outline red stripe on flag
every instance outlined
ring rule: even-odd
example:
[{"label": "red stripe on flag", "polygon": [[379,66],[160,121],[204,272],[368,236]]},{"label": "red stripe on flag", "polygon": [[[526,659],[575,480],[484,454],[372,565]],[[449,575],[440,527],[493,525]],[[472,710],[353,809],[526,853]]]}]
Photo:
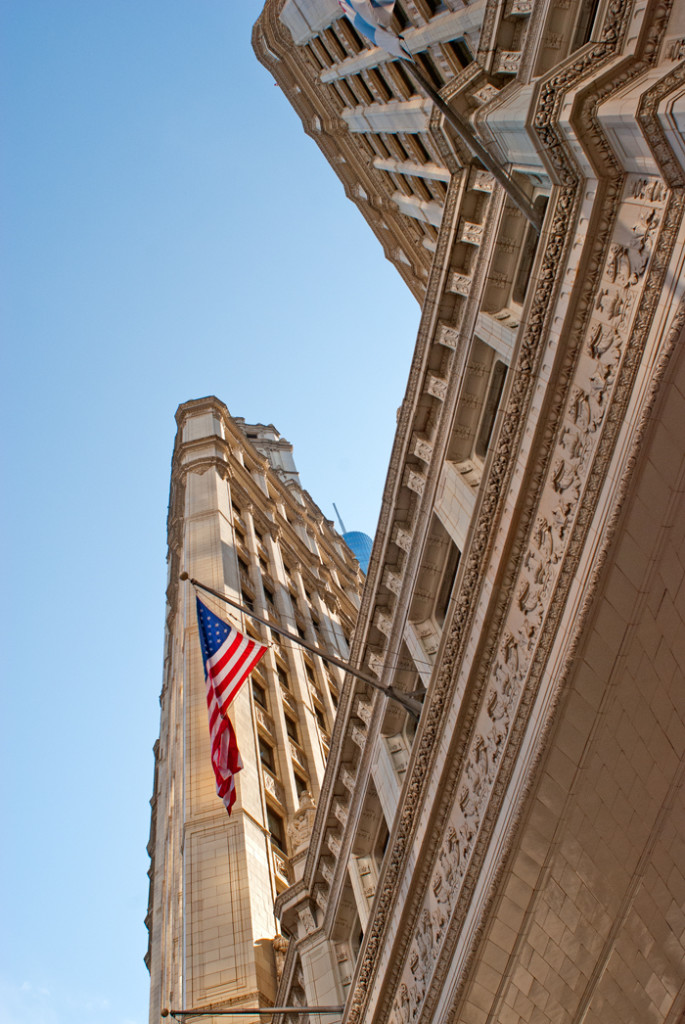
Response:
[{"label": "red stripe on flag", "polygon": [[[212,665],[210,657],[205,664],[206,688],[210,736],[211,760],[216,780],[217,792],[223,801],[229,815],[236,798],[235,774],[243,768],[234,730],[226,711],[240,687],[266,651],[266,647],[241,635],[233,629],[234,635],[216,663]],[[245,649],[231,663],[242,643]]]}]

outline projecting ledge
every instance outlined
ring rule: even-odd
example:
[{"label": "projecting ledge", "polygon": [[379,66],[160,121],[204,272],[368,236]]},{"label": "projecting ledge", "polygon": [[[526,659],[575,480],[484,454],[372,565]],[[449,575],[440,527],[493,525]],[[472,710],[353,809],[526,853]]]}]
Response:
[{"label": "projecting ledge", "polygon": [[[436,44],[445,43],[468,36],[473,50],[477,49],[487,0],[474,0],[458,11],[446,12],[434,16],[423,26],[407,30],[402,33],[403,41],[411,53],[419,53]],[[353,57],[348,58],[321,72],[320,79],[323,83],[330,83],[380,65],[395,59],[391,54],[379,47],[372,47]]]},{"label": "projecting ledge", "polygon": [[359,106],[353,109],[343,111],[342,116],[352,133],[367,133],[386,132],[392,134],[407,132],[411,133],[427,131],[432,109],[432,101],[424,97],[416,96],[406,101],[392,100],[387,103],[374,103],[367,106]]}]

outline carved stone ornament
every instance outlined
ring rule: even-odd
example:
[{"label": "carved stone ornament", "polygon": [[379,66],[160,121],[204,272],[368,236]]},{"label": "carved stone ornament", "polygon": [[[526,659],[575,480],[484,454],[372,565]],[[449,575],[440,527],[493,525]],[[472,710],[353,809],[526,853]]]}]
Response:
[{"label": "carved stone ornament", "polygon": [[326,837],[326,844],[336,860],[340,854],[341,846],[341,840],[339,832],[331,830],[329,830]]},{"label": "carved stone ornament", "polygon": [[[442,322],[440,322],[437,328],[435,338],[436,342],[450,349],[456,349],[458,345],[460,334],[459,330],[453,325]],[[469,278],[463,277],[464,281],[470,282]],[[453,275],[461,279],[463,275]],[[459,291],[455,287],[453,291]],[[466,292],[461,292],[461,294],[466,294]]]},{"label": "carved stone ornament", "polygon": [[401,588],[401,577],[387,568],[383,578],[383,583],[393,594],[398,595]]},{"label": "carved stone ornament", "polygon": [[428,375],[426,379],[426,392],[441,401],[445,400],[447,392],[447,383],[445,379],[432,375]]},{"label": "carved stone ornament", "polygon": [[493,193],[495,182],[494,176],[490,172],[480,169],[474,169],[471,174],[469,182],[469,187],[475,190],[486,193]]},{"label": "carved stone ornament", "polygon": [[312,934],[317,929],[317,924],[312,907],[308,904],[304,904],[298,908],[297,912],[299,921],[306,935]]},{"label": "carved stone ornament", "polygon": [[459,227],[459,240],[472,245],[480,246],[483,237],[484,225],[472,222],[465,220],[461,220]]},{"label": "carved stone ornament", "polygon": [[366,741],[366,731],[358,726],[357,724],[353,724],[350,729],[350,736],[354,743],[362,750],[364,749]]},{"label": "carved stone ornament", "polygon": [[376,627],[384,636],[389,637],[392,627],[392,618],[380,610],[377,611],[374,619],[374,623]]},{"label": "carved stone ornament", "polygon": [[[369,657],[369,668],[379,679],[383,671],[384,664],[384,660],[381,656],[372,653]],[[357,713],[368,726],[368,722],[366,719],[370,720],[370,707],[362,702],[360,701],[357,705]],[[368,712],[365,716],[364,714],[363,708],[368,708]]]},{"label": "carved stone ornament", "polygon": [[332,806],[332,810],[335,817],[340,823],[344,829],[348,816],[348,806],[338,799],[334,799]]},{"label": "carved stone ornament", "polygon": [[406,530],[399,526],[396,526],[392,535],[392,539],[397,546],[405,552],[409,552],[411,545],[411,534]]},{"label": "carved stone ornament", "polygon": [[316,805],[309,791],[304,791],[301,795],[298,809],[294,814],[292,822],[288,827],[288,835],[293,855],[308,847],[311,837],[316,810]]},{"label": "carved stone ornament", "polygon": [[314,887],[313,896],[317,907],[325,914],[328,903],[328,887],[319,884]]},{"label": "carved stone ornament", "polygon": [[430,464],[433,453],[433,444],[428,440],[419,436],[415,436],[412,444],[411,451],[414,454],[424,462]]},{"label": "carved stone ornament", "polygon": [[351,793],[354,789],[356,780],[356,776],[348,766],[343,763],[340,767],[339,773],[341,781],[347,790]]},{"label": "carved stone ornament", "polygon": [[499,94],[499,90],[495,86],[488,84],[477,90],[473,94],[474,98],[480,103],[483,104],[488,102],[493,99]]},{"label": "carved stone ornament", "polygon": [[422,473],[418,472],[410,467],[407,467],[404,476],[403,483],[408,489],[419,495],[422,495],[425,485],[425,477]]},{"label": "carved stone ornament", "polygon": [[503,74],[517,74],[518,72],[521,59],[521,51],[513,51],[497,50],[493,63],[493,72]]},{"label": "carved stone ornament", "polygon": [[279,933],[274,938],[272,943],[273,947],[274,955],[277,977],[280,979],[282,975],[286,956],[289,945],[289,940]]},{"label": "carved stone ornament", "polygon": [[[469,295],[472,283],[472,278],[462,273],[455,271],[450,276],[448,282],[448,289],[454,293],[466,297]],[[437,337],[441,344],[446,344],[440,339],[440,330]]]}]

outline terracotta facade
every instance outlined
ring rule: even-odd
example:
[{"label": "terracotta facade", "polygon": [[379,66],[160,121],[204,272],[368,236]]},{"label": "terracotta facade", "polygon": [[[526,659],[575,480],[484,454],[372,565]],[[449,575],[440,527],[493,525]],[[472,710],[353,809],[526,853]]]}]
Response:
[{"label": "terracotta facade", "polygon": [[383,683],[425,694],[419,723],[369,687],[349,680],[342,696],[309,850],[296,882],[277,898],[276,909],[289,940],[277,1003],[340,1003],[344,1023],[575,1024],[677,1023],[685,1010],[685,816],[683,807],[685,558],[685,274],[685,19],[670,3],[490,2],[400,0],[396,20],[428,75],[545,215],[540,238],[429,103],[407,89],[401,65],[353,35],[331,3],[269,0],[255,28],[254,45],[422,306],[422,317],[352,651],[352,661]]}]

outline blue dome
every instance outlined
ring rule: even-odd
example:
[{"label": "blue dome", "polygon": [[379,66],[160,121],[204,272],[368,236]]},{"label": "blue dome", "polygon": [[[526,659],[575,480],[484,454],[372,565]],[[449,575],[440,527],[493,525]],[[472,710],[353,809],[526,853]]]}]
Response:
[{"label": "blue dome", "polygon": [[356,531],[350,531],[343,534],[343,538],[346,543],[358,560],[361,568],[366,576],[373,544],[372,540],[367,534]]}]

